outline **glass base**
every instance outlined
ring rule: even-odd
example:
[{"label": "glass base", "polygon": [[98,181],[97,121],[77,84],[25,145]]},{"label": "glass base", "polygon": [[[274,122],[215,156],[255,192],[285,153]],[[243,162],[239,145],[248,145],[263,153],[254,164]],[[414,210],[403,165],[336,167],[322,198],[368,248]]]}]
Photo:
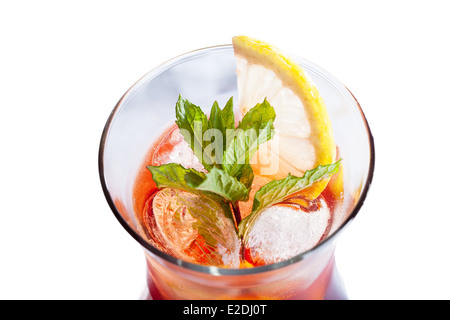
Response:
[{"label": "glass base", "polygon": [[[331,275],[330,281],[327,288],[324,298],[324,300],[347,300],[348,298],[343,281],[338,271],[335,262],[333,268]],[[161,296],[151,280],[149,278],[148,285],[145,289],[141,296],[140,300],[165,300]]]},{"label": "glass base", "polygon": [[327,288],[325,295],[324,300],[347,300],[348,298],[345,288],[344,284],[335,264],[334,265],[333,270],[331,276],[330,282]]}]

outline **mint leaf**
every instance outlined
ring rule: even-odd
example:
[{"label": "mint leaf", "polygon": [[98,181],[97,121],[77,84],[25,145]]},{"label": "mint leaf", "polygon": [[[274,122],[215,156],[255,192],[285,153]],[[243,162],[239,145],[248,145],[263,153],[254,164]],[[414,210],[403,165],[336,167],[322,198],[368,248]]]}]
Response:
[{"label": "mint leaf", "polygon": [[248,199],[249,191],[246,186],[237,180],[236,178],[232,177],[222,170],[215,167],[213,167],[211,171],[206,174],[206,178],[199,184],[189,184],[199,190],[208,193],[212,193],[219,196],[225,200],[231,202],[244,200]]},{"label": "mint leaf", "polygon": [[233,97],[230,97],[230,98],[226,104],[222,111],[222,117],[225,130],[226,129],[235,129],[235,123],[233,101]]},{"label": "mint leaf", "polygon": [[217,101],[215,101],[211,109],[210,116],[208,123],[208,127],[205,133],[204,139],[211,142],[206,146],[205,151],[210,154],[213,161],[216,165],[222,163],[223,151],[225,148],[225,127],[222,115],[222,111],[219,107]]},{"label": "mint leaf", "polygon": [[187,169],[180,164],[172,163],[156,166],[146,166],[151,171],[153,180],[156,184],[158,188],[173,188],[181,190],[198,194],[198,192],[195,188],[190,185],[200,183],[206,179],[206,175],[205,174],[194,169]]},{"label": "mint leaf", "polygon": [[180,94],[176,106],[176,123],[178,126],[182,135],[193,151],[195,156],[196,156],[207,170],[212,169],[213,160],[203,152],[205,146],[203,138],[206,130],[208,121],[206,115],[201,108],[195,105],[189,101],[182,98]]},{"label": "mint leaf", "polygon": [[235,177],[241,175],[243,171],[247,170],[251,159],[258,149],[259,145],[269,140],[273,137],[273,122],[275,119],[275,113],[273,107],[265,99],[264,102],[257,105],[246,113],[236,129],[234,139],[225,151],[223,159],[223,167],[226,172]]},{"label": "mint leaf", "polygon": [[[247,189],[250,189],[254,178],[254,175],[253,170],[250,164],[246,164],[243,168],[241,174],[237,175],[236,177],[242,184],[246,186]],[[246,201],[249,199],[246,199],[242,201]]]},{"label": "mint leaf", "polygon": [[219,107],[217,101],[215,101],[211,109],[210,116],[207,125],[207,129],[204,133],[204,140],[207,140],[204,144],[205,148],[204,152],[208,154],[213,161],[215,166],[222,168],[223,156],[224,151],[227,147],[228,136],[234,133],[235,127],[233,105],[233,98],[231,97],[226,104],[222,111]]},{"label": "mint leaf", "polygon": [[[228,129],[235,130],[235,124],[233,106],[233,97],[231,97],[226,104],[222,111],[219,107],[217,101],[215,101],[211,109],[210,116],[208,122],[208,129],[214,128],[220,130],[223,134],[225,138],[226,135],[226,130]],[[225,146],[226,139],[224,139],[224,148]]]},{"label": "mint leaf", "polygon": [[266,99],[261,103],[257,104],[245,114],[243,118],[239,124],[237,129],[249,130],[247,129],[254,128],[255,130],[259,130],[261,126],[265,126],[269,122],[275,120],[276,115],[274,109]]},{"label": "mint leaf", "polygon": [[329,177],[338,171],[341,160],[340,160],[332,164],[326,165],[320,165],[314,169],[305,172],[305,174],[301,177],[297,177],[289,174],[286,178],[279,180],[274,180],[265,185],[258,190],[255,195],[251,214],[241,221],[239,225],[239,235],[243,237],[251,225],[253,225],[260,213],[265,209],[275,204],[282,202],[291,195],[304,189],[321,180]]}]

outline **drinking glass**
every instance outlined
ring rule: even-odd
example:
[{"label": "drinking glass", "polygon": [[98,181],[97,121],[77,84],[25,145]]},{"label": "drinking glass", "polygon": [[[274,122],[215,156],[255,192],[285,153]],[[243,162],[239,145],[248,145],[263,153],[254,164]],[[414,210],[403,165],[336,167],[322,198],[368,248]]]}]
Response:
[{"label": "drinking glass", "polygon": [[232,45],[223,45],[196,50],[169,60],[143,76],[122,96],[107,120],[101,139],[99,154],[99,169],[101,184],[108,204],[120,223],[142,248],[148,265],[148,299],[338,299],[346,297],[341,280],[335,269],[334,255],[337,239],[361,209],[371,183],[374,170],[374,144],[368,123],[358,102],[349,90],[335,78],[317,65],[298,57],[293,58],[309,75],[321,94],[328,110],[339,155],[343,159],[344,185],[344,198],[341,209],[334,217],[329,235],[316,246],[285,261],[259,267],[240,269],[230,269],[193,264],[166,254],[150,244],[142,235],[135,208],[136,200],[133,196],[133,188],[137,174],[142,168],[144,159],[152,145],[168,127],[174,124],[175,118],[174,106],[180,94],[197,105],[209,108],[216,99],[222,107],[232,95],[238,101],[235,58]]}]

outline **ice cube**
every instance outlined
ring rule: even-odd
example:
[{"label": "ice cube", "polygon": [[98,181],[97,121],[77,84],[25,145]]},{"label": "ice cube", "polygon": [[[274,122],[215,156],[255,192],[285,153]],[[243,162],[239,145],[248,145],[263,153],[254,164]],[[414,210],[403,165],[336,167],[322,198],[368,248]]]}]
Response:
[{"label": "ice cube", "polygon": [[161,250],[180,259],[190,262],[199,264],[229,268],[238,268],[240,263],[241,243],[237,235],[234,224],[219,204],[208,198],[176,189],[166,188],[159,191],[148,201],[144,214],[146,229],[152,244]]},{"label": "ice cube", "polygon": [[262,212],[249,231],[247,236],[244,240],[245,252],[246,258],[256,265],[264,265],[282,261],[291,258],[296,255],[310,249],[320,242],[326,235],[330,221],[330,211],[325,201],[321,197],[316,200],[316,205],[310,207],[312,210],[303,209],[298,206],[282,204],[275,205]]},{"label": "ice cube", "polygon": [[163,144],[158,146],[158,150],[154,153],[155,155],[153,159],[153,165],[159,165],[171,163],[178,163],[187,168],[192,168],[201,171],[206,172],[203,166],[198,159],[194,154],[191,148],[186,141],[185,141],[178,128],[176,128],[168,134],[170,135],[165,139]]}]

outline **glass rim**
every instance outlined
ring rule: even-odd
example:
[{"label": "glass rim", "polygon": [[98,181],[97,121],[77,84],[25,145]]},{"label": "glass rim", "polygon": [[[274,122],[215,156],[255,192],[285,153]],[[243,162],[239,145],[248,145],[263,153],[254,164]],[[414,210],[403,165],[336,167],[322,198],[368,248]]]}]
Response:
[{"label": "glass rim", "polygon": [[300,253],[291,258],[275,263],[267,265],[248,268],[222,268],[214,266],[208,266],[192,263],[172,256],[160,250],[153,246],[128,224],[117,208],[109,192],[104,174],[104,152],[109,130],[118,111],[121,108],[123,101],[139,88],[140,84],[155,77],[169,68],[189,58],[214,50],[219,50],[224,49],[229,50],[233,48],[231,44],[227,44],[201,48],[184,53],[170,59],[154,68],[145,74],[132,85],[121,97],[111,112],[104,127],[101,137],[98,156],[98,167],[101,185],[104,195],[111,210],[120,223],[131,236],[146,250],[168,262],[189,270],[217,276],[222,275],[251,275],[279,269],[291,265],[304,259],[333,241],[342,231],[356,216],[360,210],[364,202],[373,179],[375,163],[375,155],[374,140],[371,131],[364,113],[359,103],[350,90],[331,74],[322,68],[311,62],[303,58],[292,56],[295,61],[300,61],[312,67],[334,85],[339,85],[342,93],[347,93],[354,102],[359,112],[367,133],[369,146],[370,160],[366,182],[352,211],[333,233],[328,236],[323,240],[308,250]]}]

